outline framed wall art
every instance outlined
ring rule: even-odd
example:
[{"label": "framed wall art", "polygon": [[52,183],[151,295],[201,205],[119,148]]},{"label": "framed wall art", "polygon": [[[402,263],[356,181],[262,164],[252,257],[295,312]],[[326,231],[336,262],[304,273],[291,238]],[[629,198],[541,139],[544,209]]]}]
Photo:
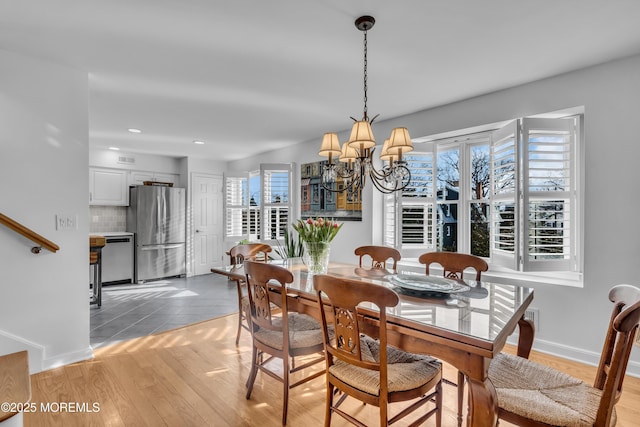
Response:
[{"label": "framed wall art", "polygon": [[[301,217],[306,218],[326,217],[337,219],[344,221],[362,221],[362,206],[360,190],[354,191],[347,189],[339,192],[329,191],[322,186],[321,180],[323,167],[328,161],[320,161],[301,165]],[[345,182],[339,177],[333,185],[336,190],[345,189]]]}]

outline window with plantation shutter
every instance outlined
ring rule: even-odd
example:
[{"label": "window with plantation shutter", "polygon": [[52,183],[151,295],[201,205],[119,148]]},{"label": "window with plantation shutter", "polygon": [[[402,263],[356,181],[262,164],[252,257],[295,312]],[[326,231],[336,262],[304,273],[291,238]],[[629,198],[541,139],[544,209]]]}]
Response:
[{"label": "window with plantation shutter", "polygon": [[292,164],[267,164],[261,166],[262,196],[262,215],[261,228],[264,241],[277,240],[282,240],[287,231],[291,221],[292,203]]},{"label": "window with plantation shutter", "polygon": [[403,190],[397,193],[385,195],[384,238],[385,245],[396,247],[403,251],[404,256],[413,256],[426,251],[434,245],[433,239],[434,231],[434,208],[435,204],[434,191],[434,168],[433,153],[416,151],[405,154],[403,158],[411,172],[412,178],[408,186]]},{"label": "window with plantation shutter", "polygon": [[246,240],[253,242],[268,242],[283,238],[288,229],[291,219],[293,203],[292,189],[293,185],[293,164],[261,164],[260,172],[244,173],[231,173],[225,174],[225,240],[235,242]]},{"label": "window with plantation shutter", "polygon": [[228,240],[240,240],[249,238],[248,218],[249,218],[249,173],[225,175],[225,238]]},{"label": "window with plantation shutter", "polygon": [[[498,129],[414,144],[417,150],[404,155],[413,177],[408,187],[397,194],[386,195],[384,199],[384,243],[400,249],[403,257],[408,258],[430,251],[448,251],[468,253],[486,258],[492,267],[505,267],[515,271],[552,271],[581,272],[580,238],[579,162],[581,115],[560,118],[521,118],[503,125]],[[419,153],[420,147],[433,146],[432,152]]]},{"label": "window with plantation shutter", "polygon": [[492,224],[491,229],[491,261],[496,264],[508,267],[512,269],[518,269],[519,249],[517,242],[517,232],[519,211],[517,202],[518,196],[518,168],[520,124],[518,120],[506,125],[501,129],[493,133],[491,147],[491,170],[492,174],[491,187]]},{"label": "window with plantation shutter", "polygon": [[575,168],[577,124],[575,119],[524,119],[522,127],[523,143],[523,185],[524,189],[522,203],[527,213],[523,218],[523,238],[527,240],[523,250],[523,267],[524,271],[549,270],[567,270],[574,269],[575,247],[575,213],[576,207]]},{"label": "window with plantation shutter", "polygon": [[524,118],[511,123],[492,134],[492,262],[522,271],[574,271],[578,270],[576,241],[577,225],[576,156],[578,144],[578,117],[552,119]]},{"label": "window with plantation shutter", "polygon": [[397,247],[396,233],[397,225],[397,217],[395,212],[396,202],[396,193],[392,193],[383,195],[384,210],[383,219],[384,217],[383,245],[391,247]]}]

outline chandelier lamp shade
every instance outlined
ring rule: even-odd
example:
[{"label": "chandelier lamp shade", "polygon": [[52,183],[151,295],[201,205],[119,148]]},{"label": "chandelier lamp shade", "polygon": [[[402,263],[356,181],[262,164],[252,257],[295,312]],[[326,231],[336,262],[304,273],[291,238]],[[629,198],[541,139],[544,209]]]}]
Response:
[{"label": "chandelier lamp shade", "polygon": [[[380,155],[383,165],[381,169],[376,169],[373,164],[373,154],[376,148],[376,144],[371,125],[377,117],[369,118],[367,108],[367,31],[373,27],[375,20],[372,16],[362,16],[355,20],[355,27],[364,33],[364,110],[362,120],[351,117],[354,122],[349,139],[341,145],[337,133],[330,132],[323,135],[319,155],[329,158],[322,171],[322,185],[327,191],[338,192],[351,191],[355,192],[364,188],[367,178],[370,179],[375,188],[383,193],[390,193],[404,189],[409,183],[411,179],[411,174],[402,155],[413,150],[412,142],[407,128],[401,127],[393,129],[389,138],[385,140]],[[337,185],[340,181],[343,185]]]}]

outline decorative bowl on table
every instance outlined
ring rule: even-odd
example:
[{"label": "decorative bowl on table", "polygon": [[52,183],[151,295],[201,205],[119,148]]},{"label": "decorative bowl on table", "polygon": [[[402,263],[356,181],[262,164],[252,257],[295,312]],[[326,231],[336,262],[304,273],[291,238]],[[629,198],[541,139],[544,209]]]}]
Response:
[{"label": "decorative bowl on table", "polygon": [[430,294],[443,295],[469,291],[470,287],[458,281],[441,277],[431,276],[420,274],[403,274],[391,275],[387,276],[389,281],[393,285],[412,292],[418,292]]}]

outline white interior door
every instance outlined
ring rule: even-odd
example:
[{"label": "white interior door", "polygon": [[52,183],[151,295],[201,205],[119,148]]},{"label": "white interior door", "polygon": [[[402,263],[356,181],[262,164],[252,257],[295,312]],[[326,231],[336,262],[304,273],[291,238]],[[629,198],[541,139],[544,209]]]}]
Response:
[{"label": "white interior door", "polygon": [[222,188],[223,180],[221,176],[209,175],[194,175],[192,182],[192,199],[194,228],[194,274],[198,275],[210,273],[210,269],[214,266],[220,266],[224,263],[223,240],[223,197]]}]

